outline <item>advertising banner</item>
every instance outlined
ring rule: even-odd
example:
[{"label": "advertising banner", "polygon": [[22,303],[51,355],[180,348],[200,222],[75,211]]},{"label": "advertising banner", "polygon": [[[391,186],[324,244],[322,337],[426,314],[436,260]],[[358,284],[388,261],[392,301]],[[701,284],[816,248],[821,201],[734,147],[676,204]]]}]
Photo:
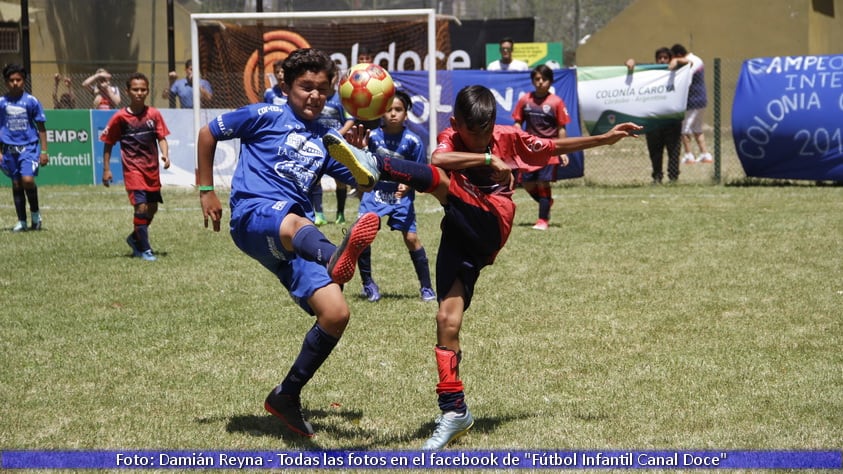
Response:
[{"label": "advertising banner", "polygon": [[669,71],[666,65],[637,65],[631,74],[625,66],[577,67],[577,82],[580,110],[586,128],[590,134],[602,134],[617,124],[629,121],[634,122],[645,127],[642,133],[659,127],[666,121],[682,120],[686,108],[688,91],[691,79],[690,67],[682,67],[675,71]]},{"label": "advertising banner", "polygon": [[[90,110],[91,118],[91,131],[93,135],[92,141],[94,158],[94,184],[98,185],[102,184],[103,166],[103,157],[104,143],[100,140],[100,136],[116,110]],[[110,168],[113,176],[112,185],[123,185],[123,175],[121,155],[119,142],[113,146],[111,153]]]},{"label": "advertising banner", "polygon": [[748,60],[743,63],[735,94],[732,112],[733,137],[737,153],[747,176],[769,178],[843,181],[843,63],[843,55],[757,58]]}]

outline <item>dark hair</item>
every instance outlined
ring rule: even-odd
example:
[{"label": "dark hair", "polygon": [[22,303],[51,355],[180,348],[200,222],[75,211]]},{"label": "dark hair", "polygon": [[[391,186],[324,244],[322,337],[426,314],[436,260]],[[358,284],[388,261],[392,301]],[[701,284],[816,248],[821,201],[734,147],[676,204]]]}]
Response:
[{"label": "dark hair", "polygon": [[187,59],[184,64],[184,67],[187,68],[192,68],[192,59]]},{"label": "dark hair", "polygon": [[410,96],[405,92],[401,90],[395,90],[394,100],[399,100],[403,103],[406,110],[409,111],[412,106],[412,102]]},{"label": "dark hair", "polygon": [[131,82],[134,80],[142,80],[147,83],[147,88],[149,85],[149,81],[146,75],[140,72],[136,72],[131,74],[128,78],[126,82],[126,86],[127,90],[131,88]]},{"label": "dark hair", "polygon": [[320,50],[313,48],[301,48],[293,51],[283,62],[284,80],[286,84],[292,85],[295,80],[306,72],[327,72],[328,80],[331,84],[336,73],[336,65],[326,53]]},{"label": "dark hair", "polygon": [[682,45],[677,43],[672,46],[671,49],[672,56],[685,57],[688,53],[687,49]]},{"label": "dark hair", "polygon": [[543,79],[553,82],[554,78],[554,74],[552,69],[548,66],[544,64],[539,64],[541,65],[536,66],[531,73],[531,80],[535,74],[540,74]]},{"label": "dark hair", "polygon": [[504,37],[499,41],[499,45],[501,45],[506,42],[514,44],[514,40],[510,37]]},{"label": "dark hair", "polygon": [[494,126],[496,118],[496,102],[493,94],[487,87],[480,85],[471,85],[465,87],[458,92],[455,102],[454,109],[454,118],[459,121],[472,131],[481,131],[490,129]]},{"label": "dark hair", "polygon": [[279,69],[283,69],[284,60],[278,60],[273,63],[273,72],[275,72]]},{"label": "dark hair", "polygon": [[658,61],[659,56],[662,55],[667,55],[669,59],[673,57],[673,53],[672,52],[669,48],[665,47],[660,47],[655,51],[654,56],[656,61]]},{"label": "dark hair", "polygon": [[27,77],[27,71],[22,65],[11,63],[13,64],[8,64],[4,67],[3,72],[3,76],[5,80],[8,80],[12,74],[18,73],[21,74],[24,79]]}]

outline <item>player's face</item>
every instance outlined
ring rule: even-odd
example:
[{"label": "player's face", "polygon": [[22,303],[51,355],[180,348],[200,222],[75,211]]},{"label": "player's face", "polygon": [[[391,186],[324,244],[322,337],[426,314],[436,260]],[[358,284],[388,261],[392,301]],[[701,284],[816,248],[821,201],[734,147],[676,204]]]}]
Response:
[{"label": "player's face", "polygon": [[318,118],[321,113],[327,99],[333,92],[327,72],[323,71],[317,72],[307,71],[294,80],[288,87],[286,81],[282,86],[286,91],[288,98],[288,103],[298,117],[303,120],[308,121]]},{"label": "player's face", "polygon": [[372,54],[366,53],[361,53],[358,55],[357,62],[360,63],[372,63],[374,58]]},{"label": "player's face", "polygon": [[404,105],[403,101],[395,98],[383,117],[384,128],[398,128],[402,127],[407,117],[407,110]]},{"label": "player's face", "polygon": [[532,83],[535,89],[536,94],[540,96],[544,96],[548,94],[551,85],[551,81],[543,77],[540,73],[537,73],[532,75]]},{"label": "player's face", "polygon": [[6,85],[9,93],[14,94],[23,92],[25,80],[22,74],[18,73],[12,73],[6,81]]},{"label": "player's face", "polygon": [[144,104],[149,92],[148,86],[147,82],[141,79],[132,79],[129,85],[128,92],[132,105],[140,105]]},{"label": "player's face", "polygon": [[657,63],[660,64],[665,64],[670,63],[671,59],[669,55],[662,53],[660,53],[656,58]]},{"label": "player's face", "polygon": [[485,153],[491,143],[494,127],[490,126],[488,129],[478,129],[467,126],[464,122],[451,116],[451,124],[463,143],[466,147],[468,152],[477,153]]}]

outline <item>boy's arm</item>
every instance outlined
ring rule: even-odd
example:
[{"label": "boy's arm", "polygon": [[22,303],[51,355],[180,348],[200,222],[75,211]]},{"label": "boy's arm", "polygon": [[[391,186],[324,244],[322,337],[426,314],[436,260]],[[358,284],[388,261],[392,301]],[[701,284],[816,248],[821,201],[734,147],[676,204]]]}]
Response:
[{"label": "boy's arm", "polygon": [[102,181],[104,186],[109,187],[113,179],[112,173],[110,169],[110,162],[112,149],[113,145],[109,143],[105,143],[103,150],[103,168]]},{"label": "boy's arm", "polygon": [[168,143],[165,137],[158,140],[158,147],[161,158],[164,164],[164,169],[169,169],[171,162],[169,158],[169,154]]},{"label": "boy's arm", "polygon": [[611,145],[626,137],[636,137],[635,132],[640,131],[643,127],[631,122],[619,124],[603,134],[581,137],[575,137],[557,138],[553,140],[555,154],[564,154],[604,145]]},{"label": "boy's arm", "polygon": [[41,149],[39,159],[40,166],[45,166],[49,163],[48,146],[46,128],[44,122],[36,122],[36,127],[38,131],[39,138]]},{"label": "boy's arm", "polygon": [[197,159],[198,163],[197,174],[197,183],[200,193],[200,201],[203,213],[205,227],[207,228],[209,218],[211,219],[214,231],[219,233],[222,214],[222,207],[219,199],[216,195],[214,189],[213,168],[214,156],[217,143],[216,139],[211,133],[208,125],[204,125],[199,132],[197,142]]}]

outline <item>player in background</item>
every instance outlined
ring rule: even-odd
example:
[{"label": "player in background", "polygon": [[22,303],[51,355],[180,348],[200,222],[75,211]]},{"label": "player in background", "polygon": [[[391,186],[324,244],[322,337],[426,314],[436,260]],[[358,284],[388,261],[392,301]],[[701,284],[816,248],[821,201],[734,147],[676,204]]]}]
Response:
[{"label": "player in background", "polygon": [[283,64],[283,60],[278,60],[273,63],[273,71],[276,83],[271,87],[266,89],[264,96],[264,102],[267,103],[277,105],[283,105],[288,100],[283,90],[282,85],[284,81]]},{"label": "player in background", "polygon": [[[531,73],[531,79],[535,90],[522,96],[513,110],[512,116],[516,127],[525,129],[530,134],[544,138],[566,138],[566,124],[571,122],[564,101],[558,96],[550,91],[554,78],[553,70],[545,65],[538,65]],[[519,170],[519,177],[524,189],[539,205],[538,219],[532,229],[547,230],[549,226],[550,209],[553,204],[551,182],[555,180],[558,165],[567,166],[569,158],[565,155],[551,157],[544,167]]]},{"label": "player in background", "polygon": [[221,204],[213,189],[213,164],[218,140],[240,139],[240,154],[232,180],[229,204],[231,209],[230,234],[236,245],[275,275],[298,305],[317,319],[305,336],[299,353],[286,376],[268,395],[264,404],[266,410],[283,421],[290,430],[304,436],[314,436],[313,427],[302,414],[301,391],[338,344],[349,322],[350,311],[340,285],[352,279],[360,252],[371,244],[380,226],[380,219],[373,213],[363,215],[349,230],[339,248],[331,243],[313,222],[313,211],[308,191],[325,173],[342,182],[360,185],[362,190],[371,189],[379,177],[351,160],[349,168],[329,157],[320,138],[333,129],[322,125],[318,120],[327,99],[333,93],[332,82],[337,69],[327,54],[313,48],[294,50],[284,61],[284,90],[288,100],[282,105],[252,104],[220,115],[201,128],[197,144],[200,200],[206,228],[210,218],[214,231],[219,231],[222,214]]},{"label": "player in background", "polygon": [[[420,294],[423,301],[431,301],[436,298],[431,282],[428,259],[424,248],[417,233],[414,203],[415,195],[414,190],[405,184],[381,180],[376,185],[373,191],[364,193],[361,197],[359,213],[374,212],[381,217],[388,216],[388,224],[391,229],[401,232],[420,284]],[[382,126],[371,131],[368,138],[368,150],[376,156],[387,156],[394,160],[407,160],[427,164],[427,157],[425,147],[420,137],[405,127],[405,122],[412,104],[409,95],[402,91],[397,91],[390,107],[382,118]],[[375,302],[381,298],[379,287],[372,276],[371,246],[360,255],[358,266],[362,280],[364,296],[370,301]]]},{"label": "player in background", "polygon": [[611,145],[643,128],[632,123],[619,124],[604,134],[584,137],[548,138],[535,137],[513,126],[496,125],[496,99],[487,87],[475,85],[463,88],[457,95],[449,128],[439,134],[437,149],[433,152],[430,165],[404,160],[394,160],[388,156],[374,156],[359,149],[365,145],[366,134],[356,126],[343,138],[331,132],[323,138],[331,155],[339,160],[363,164],[384,179],[407,184],[419,191],[430,193],[442,204],[445,212],[441,225],[441,239],[436,262],[436,288],[439,304],[437,315],[437,342],[434,349],[439,378],[436,390],[441,411],[434,434],[423,444],[423,449],[440,449],[469,430],[474,422],[465,400],[464,387],[458,373],[462,356],[459,334],[464,313],[470,307],[480,270],[493,262],[509,236],[515,212],[515,205],[511,198],[513,181],[511,170],[526,166],[542,166],[553,156],[602,145]]},{"label": "player in background", "polygon": [[[349,130],[354,124],[354,119],[346,118],[348,117],[342,105],[341,99],[337,89],[339,78],[339,74],[335,73],[332,85],[333,93],[327,100],[321,114],[317,120],[326,127],[336,129],[342,134]],[[319,226],[328,224],[323,212],[323,189],[320,179],[314,185],[310,193],[310,198],[314,208],[315,216],[314,223]],[[340,200],[338,194],[338,217],[336,222],[339,224],[345,223],[344,212],[344,208],[345,198],[343,198],[343,212],[340,211]],[[343,192],[347,196],[347,188],[345,184],[337,182],[337,193]]]},{"label": "player in background", "polygon": [[126,84],[130,102],[129,106],[118,110],[111,118],[99,139],[104,142],[102,182],[107,188],[114,179],[110,167],[113,145],[119,142],[121,153],[124,185],[130,202],[134,208],[133,223],[133,232],[127,237],[126,242],[132,250],[132,256],[148,261],[157,260],[149,241],[149,228],[157,212],[159,203],[163,203],[158,159],[162,161],[164,169],[170,168],[168,144],[166,137],[170,132],[159,110],[145,103],[149,93],[149,80],[144,74],[137,72],[130,76]]},{"label": "player in background", "polygon": [[12,229],[13,232],[27,231],[26,203],[29,202],[32,230],[42,230],[42,225],[37,186],[35,180],[41,166],[46,166],[49,161],[45,123],[46,119],[42,105],[38,99],[24,90],[27,72],[23,66],[16,64],[8,64],[2,69],[7,91],[0,99],[0,144],[2,144],[2,162],[0,168],[11,179],[13,199],[18,221]]}]

